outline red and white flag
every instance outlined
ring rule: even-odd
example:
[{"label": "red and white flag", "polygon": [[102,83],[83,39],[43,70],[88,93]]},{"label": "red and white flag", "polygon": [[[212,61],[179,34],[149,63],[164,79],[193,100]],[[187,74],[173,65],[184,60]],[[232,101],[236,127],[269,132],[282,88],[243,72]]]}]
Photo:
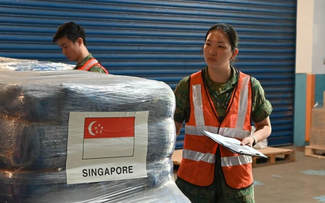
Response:
[{"label": "red and white flag", "polygon": [[134,155],[135,133],[135,117],[100,117],[96,118],[92,117],[90,118],[85,118],[84,131],[83,154],[83,159],[94,159],[120,157],[131,157]]}]

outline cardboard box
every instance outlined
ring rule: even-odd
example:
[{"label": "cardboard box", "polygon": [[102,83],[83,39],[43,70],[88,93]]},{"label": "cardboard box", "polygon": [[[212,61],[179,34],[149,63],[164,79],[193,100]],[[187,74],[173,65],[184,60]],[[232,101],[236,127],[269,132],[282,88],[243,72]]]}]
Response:
[{"label": "cardboard box", "polygon": [[325,129],[325,109],[323,108],[316,109],[318,108],[314,109],[312,109],[312,114],[311,127]]},{"label": "cardboard box", "polygon": [[325,129],[312,127],[310,130],[310,145],[324,145],[325,147]]}]

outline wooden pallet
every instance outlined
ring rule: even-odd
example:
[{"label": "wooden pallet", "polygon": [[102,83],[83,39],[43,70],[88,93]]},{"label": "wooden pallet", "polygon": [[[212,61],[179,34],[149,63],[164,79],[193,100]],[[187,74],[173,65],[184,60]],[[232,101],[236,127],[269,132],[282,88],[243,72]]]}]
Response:
[{"label": "wooden pallet", "polygon": [[[305,149],[305,155],[307,156],[321,158],[325,158],[325,146],[323,145],[312,145],[310,146],[306,146]],[[316,154],[316,150],[321,152]]]},{"label": "wooden pallet", "polygon": [[[260,149],[258,150],[270,158],[268,159],[257,157],[253,157],[253,167],[265,166],[268,165],[284,163],[291,162],[295,161],[295,151],[290,149],[276,148],[268,147],[264,149]],[[182,150],[175,150],[172,156],[172,159],[175,166],[179,166],[181,164],[182,156]]]},{"label": "wooden pallet", "polygon": [[295,151],[290,149],[279,148],[267,147],[267,148],[257,150],[259,151],[268,157],[269,159],[262,158],[258,157],[253,157],[253,167],[257,167],[271,165],[285,163],[291,162],[295,161]]}]

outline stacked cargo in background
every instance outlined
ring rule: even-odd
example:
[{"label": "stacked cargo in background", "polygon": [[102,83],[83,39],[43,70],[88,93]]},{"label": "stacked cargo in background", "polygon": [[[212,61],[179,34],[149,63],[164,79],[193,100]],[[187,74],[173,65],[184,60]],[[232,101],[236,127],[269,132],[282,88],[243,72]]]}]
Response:
[{"label": "stacked cargo in background", "polygon": [[305,151],[305,155],[315,157],[321,158],[325,158],[325,104],[325,91],[324,93],[323,104],[312,109],[312,115],[310,133],[310,141],[309,146],[306,146]]}]

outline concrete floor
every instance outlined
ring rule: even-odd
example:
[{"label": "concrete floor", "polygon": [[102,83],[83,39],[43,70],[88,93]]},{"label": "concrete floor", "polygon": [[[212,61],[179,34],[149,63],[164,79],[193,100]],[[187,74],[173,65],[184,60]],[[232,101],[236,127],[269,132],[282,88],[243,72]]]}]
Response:
[{"label": "concrete floor", "polygon": [[253,171],[255,183],[255,198],[257,203],[315,203],[320,202],[325,203],[325,159],[304,156],[304,148],[290,147],[282,147],[285,148],[294,149],[296,154],[296,161],[294,162],[253,168]]},{"label": "concrete floor", "polygon": [[282,147],[295,150],[295,162],[264,166],[253,168],[255,191],[255,197],[256,203],[325,203],[325,156],[324,159],[310,157],[304,156],[304,148],[299,148],[291,146]]}]

